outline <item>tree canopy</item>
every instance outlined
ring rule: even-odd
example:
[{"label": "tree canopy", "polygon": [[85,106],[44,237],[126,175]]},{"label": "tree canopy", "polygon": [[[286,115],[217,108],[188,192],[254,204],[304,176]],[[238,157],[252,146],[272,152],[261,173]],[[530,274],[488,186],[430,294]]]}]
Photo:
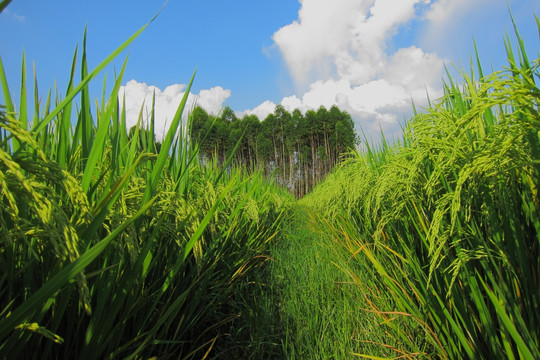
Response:
[{"label": "tree canopy", "polygon": [[317,111],[309,110],[304,114],[297,109],[290,113],[281,105],[277,105],[274,111],[261,122],[256,115],[246,115],[239,119],[231,108],[225,107],[219,116],[213,116],[200,107],[196,107],[191,114],[191,130],[190,137],[192,142],[199,145],[199,156],[204,160],[216,159],[222,165],[238,144],[234,157],[236,162],[251,169],[262,169],[268,176],[272,176],[276,182],[287,187],[296,197],[301,197],[310,191],[342,158],[348,151],[356,146],[358,138],[354,129],[354,122],[349,114],[335,106],[327,109],[322,105]]}]

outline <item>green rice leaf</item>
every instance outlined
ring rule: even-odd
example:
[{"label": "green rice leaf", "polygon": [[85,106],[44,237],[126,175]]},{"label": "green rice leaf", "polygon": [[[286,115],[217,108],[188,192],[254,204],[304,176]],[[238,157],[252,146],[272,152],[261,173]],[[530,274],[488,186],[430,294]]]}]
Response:
[{"label": "green rice leaf", "polygon": [[83,79],[79,84],[66,95],[66,98],[59,103],[54,110],[40,122],[36,124],[34,124],[33,131],[37,133],[44,129],[47,124],[51,122],[54,117],[59,114],[62,109],[69,103],[70,103],[77,94],[87,87],[88,83],[99,73],[113,60],[133,42],[159,14],[159,11],[152,19],[132,35],[116,49],[94,69],[86,76]]},{"label": "green rice leaf", "polygon": [[120,235],[124,230],[138,218],[143,215],[156,199],[154,198],[141,207],[139,211],[127,221],[123,223],[106,237],[80,256],[77,260],[63,268],[52,278],[48,281],[36,292],[29,297],[26,301],[13,311],[11,315],[0,321],[0,340],[4,340],[17,325],[30,321],[33,316],[46,302],[51,297],[52,297],[73,279],[100,255],[114,239]]},{"label": "green rice leaf", "polygon": [[6,108],[7,113],[9,114],[13,114],[14,112],[14,108],[12,100],[10,95],[9,88],[6,75],[4,69],[2,60],[0,55],[0,81],[2,86],[2,90],[4,95],[4,100]]},{"label": "green rice leaf", "polygon": [[87,192],[89,188],[92,178],[95,174],[96,166],[103,157],[103,153],[105,148],[105,144],[109,131],[111,120],[110,121],[117,99],[116,99],[121,83],[127,62],[127,57],[124,62],[119,75],[115,83],[113,90],[105,108],[103,110],[99,120],[97,132],[86,164],[81,183],[84,191]]},{"label": "green rice leaf", "polygon": [[182,116],[191,88],[195,76],[196,70],[195,70],[189,82],[182,99],[178,107],[175,115],[168,130],[167,134],[164,140],[163,140],[159,154],[151,174],[149,186],[147,186],[142,200],[142,204],[149,200],[154,193],[161,178],[163,169],[166,163],[172,145],[180,124]]},{"label": "green rice leaf", "polygon": [[489,288],[481,277],[479,277],[480,282],[481,282],[495,309],[505,328],[504,328],[510,335],[515,342],[519,351],[521,356],[525,359],[529,359],[531,360],[540,358],[540,353],[537,348],[534,347],[534,344],[527,345],[524,340],[515,326],[514,322],[507,313],[501,301],[493,291],[493,290]]}]

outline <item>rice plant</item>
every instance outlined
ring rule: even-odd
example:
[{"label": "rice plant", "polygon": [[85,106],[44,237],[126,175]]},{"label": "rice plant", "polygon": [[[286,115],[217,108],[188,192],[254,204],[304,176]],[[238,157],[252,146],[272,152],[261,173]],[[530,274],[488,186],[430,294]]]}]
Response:
[{"label": "rice plant", "polygon": [[[229,163],[227,169],[199,162],[196,147],[192,147],[187,136],[189,124],[182,123],[192,78],[162,143],[158,147],[154,137],[154,110],[147,120],[140,116],[138,124],[130,134],[118,92],[126,65],[125,61],[115,80],[113,90],[92,108],[88,83],[144,30],[146,24],[93,70],[88,70],[86,58],[86,31],[82,42],[82,55],[75,50],[69,83],[63,98],[57,90],[43,101],[37,91],[34,95],[34,118],[28,119],[25,62],[23,56],[19,108],[10,96],[8,81],[0,58],[0,78],[5,104],[0,119],[0,357],[21,358],[75,358],[90,359],[113,358],[205,358],[222,339],[227,325],[240,315],[228,304],[237,282],[261,261],[261,256],[289,217],[292,198],[262,178],[262,173],[249,173]],[[81,78],[78,84],[74,76],[79,62]],[[141,127],[144,119],[149,125]]]},{"label": "rice plant", "polygon": [[[484,76],[478,60],[476,70],[471,60],[470,76],[464,72],[460,85],[448,76],[444,96],[424,113],[416,115],[407,125],[402,144],[387,146],[358,153],[303,201],[327,218],[325,233],[348,254],[352,265],[341,267],[363,292],[367,306],[358,316],[377,315],[379,328],[389,336],[377,346],[388,351],[385,357],[474,358],[486,359],[499,358],[538,359],[540,355],[538,324],[539,286],[540,198],[538,192],[540,176],[540,92],[538,85],[540,59],[530,62],[517,29],[517,47],[514,51],[509,38],[505,40],[509,63],[504,70]],[[373,359],[372,352],[352,352],[351,355]]]}]

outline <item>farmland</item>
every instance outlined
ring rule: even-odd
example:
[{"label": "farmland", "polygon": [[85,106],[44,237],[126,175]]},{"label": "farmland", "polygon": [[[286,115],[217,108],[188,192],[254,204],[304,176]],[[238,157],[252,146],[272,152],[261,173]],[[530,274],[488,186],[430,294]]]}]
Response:
[{"label": "farmland", "polygon": [[[158,145],[154,136],[154,108],[146,121],[129,130],[118,94],[126,64],[118,71],[111,90],[92,106],[88,84],[147,27],[143,27],[94,69],[88,69],[85,38],[80,53],[75,50],[69,84],[64,95],[49,93],[43,101],[37,91],[28,105],[24,57],[19,105],[11,98],[6,74],[0,58],[0,80],[4,95],[0,121],[0,358],[159,358],[256,358],[319,359],[336,358],[540,358],[539,329],[540,156],[539,59],[530,60],[516,28],[516,42],[506,38],[508,68],[485,74],[476,52],[469,70],[459,79],[446,77],[444,96],[409,120],[400,141],[363,144],[363,149],[337,154],[321,139],[321,156],[328,153],[329,163],[312,161],[311,169],[336,166],[319,184],[307,175],[310,193],[296,192],[297,200],[283,184],[294,177],[287,167],[294,163],[294,147],[288,157],[268,140],[268,146],[282,167],[276,178],[264,168],[248,167],[250,150],[241,148],[242,139],[228,151],[204,144],[214,126],[197,128],[199,141],[192,140],[194,117],[183,123],[189,91],[195,78],[195,72],[166,134]],[[73,76],[78,65],[81,76],[80,83]],[[306,161],[298,168],[307,170],[311,161]]]}]

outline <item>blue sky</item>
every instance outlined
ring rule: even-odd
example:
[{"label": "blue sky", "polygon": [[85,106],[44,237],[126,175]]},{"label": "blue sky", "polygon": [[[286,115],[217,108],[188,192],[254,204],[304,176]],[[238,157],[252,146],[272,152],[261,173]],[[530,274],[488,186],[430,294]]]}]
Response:
[{"label": "blue sky", "polygon": [[[376,134],[380,126],[390,134],[398,133],[402,119],[410,115],[411,99],[421,106],[425,101],[426,88],[432,97],[440,96],[444,64],[467,64],[472,47],[472,36],[476,39],[484,66],[498,69],[505,64],[503,37],[507,30],[512,35],[506,0],[255,0],[210,0],[190,1],[170,0],[157,18],[129,48],[105,71],[112,85],[113,68],[119,69],[125,57],[130,54],[121,92],[126,95],[128,116],[135,117],[144,99],[156,90],[160,120],[164,125],[171,116],[193,71],[198,68],[192,92],[199,103],[214,113],[227,104],[239,114],[256,113],[261,119],[279,103],[290,109],[297,107],[303,110],[336,104],[350,112],[358,125],[369,134]],[[0,54],[9,80],[12,96],[18,101],[22,51],[26,54],[28,75],[31,80],[32,62],[36,64],[39,88],[42,95],[57,82],[59,89],[65,89],[75,45],[81,44],[84,27],[88,27],[88,56],[90,68],[95,66],[156,13],[162,5],[161,1],[120,0],[108,1],[14,0],[0,16]],[[540,0],[510,0],[509,4],[532,58],[538,58],[540,48],[534,13],[540,16]],[[95,99],[100,98],[101,76],[92,86]]]}]

